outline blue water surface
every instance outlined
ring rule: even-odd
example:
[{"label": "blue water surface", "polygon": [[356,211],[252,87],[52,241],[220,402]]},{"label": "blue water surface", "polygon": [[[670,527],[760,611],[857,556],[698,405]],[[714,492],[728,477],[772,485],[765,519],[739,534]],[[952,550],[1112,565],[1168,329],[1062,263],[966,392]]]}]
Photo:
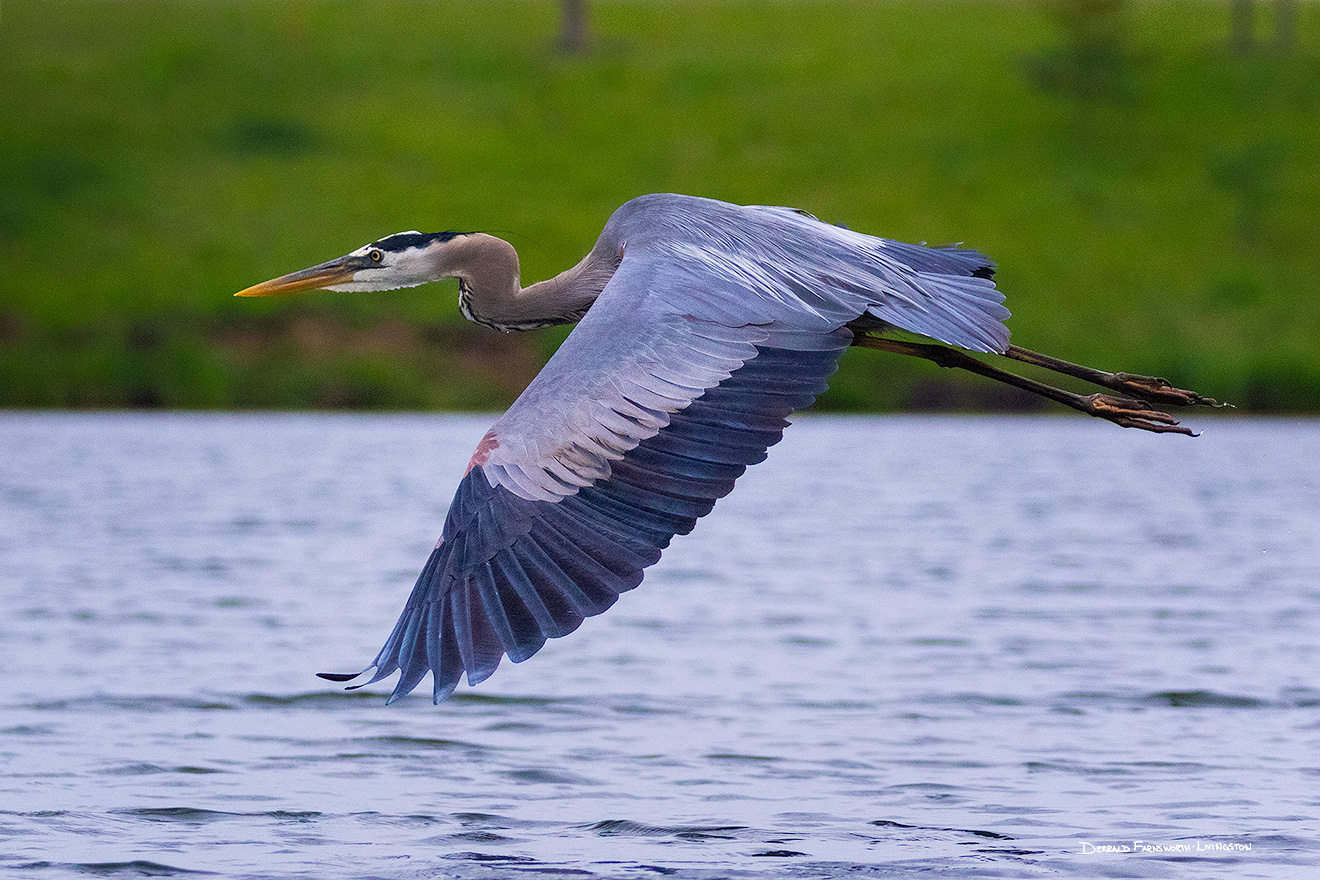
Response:
[{"label": "blue water surface", "polygon": [[387,685],[346,694],[313,673],[362,669],[384,641],[437,534],[450,496],[490,417],[423,415],[7,414],[0,424],[0,877],[215,875],[246,878],[595,877],[603,878],[1028,877],[1301,877],[1320,863],[1320,422],[1208,419],[1200,439],[1148,435],[1075,418],[805,417],[690,536],[678,538],[641,586],[577,632],[436,708],[422,689],[386,708]]}]

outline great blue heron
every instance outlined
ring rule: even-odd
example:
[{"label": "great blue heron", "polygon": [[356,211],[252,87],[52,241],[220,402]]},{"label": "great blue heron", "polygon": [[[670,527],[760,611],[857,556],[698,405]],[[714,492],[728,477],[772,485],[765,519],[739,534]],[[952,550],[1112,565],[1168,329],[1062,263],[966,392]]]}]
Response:
[{"label": "great blue heron", "polygon": [[[456,277],[461,312],[472,321],[504,331],[579,324],[534,380],[478,444],[446,517],[442,532],[385,647],[362,673],[321,675],[345,683],[375,670],[367,685],[402,670],[390,701],[409,693],[431,670],[435,703],[450,695],[465,671],[471,686],[489,677],[505,654],[520,663],[551,638],[566,635],[637,585],[675,534],[685,534],[781,436],[788,416],[814,402],[849,344],[917,356],[1003,381],[1130,428],[1191,433],[1155,406],[1215,403],[1156,378],[1092,370],[1010,345],[1003,298],[993,282],[994,263],[975,250],[907,244],[864,235],[783,207],[747,207],[680,195],[647,195],[628,201],[613,214],[591,251],[576,267],[523,289],[514,247],[486,233],[405,233],[388,236],[339,258],[247,288],[239,297],[303,290],[382,291]],[[1079,378],[1118,392],[1083,396],[1010,374],[969,355],[967,351],[1002,355]],[[891,338],[899,330],[931,341]]]}]

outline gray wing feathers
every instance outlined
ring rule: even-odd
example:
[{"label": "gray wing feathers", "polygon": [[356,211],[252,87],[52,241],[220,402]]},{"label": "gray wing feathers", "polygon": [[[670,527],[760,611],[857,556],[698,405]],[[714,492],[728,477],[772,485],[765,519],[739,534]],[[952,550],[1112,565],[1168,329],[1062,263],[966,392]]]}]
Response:
[{"label": "gray wing feathers", "polygon": [[553,501],[573,494],[586,484],[608,477],[610,464],[667,425],[670,418],[753,358],[768,332],[755,326],[726,326],[668,310],[662,298],[650,294],[659,282],[659,265],[639,258],[622,264],[602,296],[526,390],[491,430],[498,443],[482,466],[492,485],[499,485],[528,500]]},{"label": "gray wing feathers", "polygon": [[672,310],[728,325],[752,323],[828,332],[867,312],[902,329],[975,351],[1003,351],[1008,345],[1008,330],[1002,323],[1009,314],[992,279],[994,264],[977,251],[952,247],[931,248],[874,237],[827,224],[792,209],[759,206],[745,207],[685,196],[655,195],[632,200],[617,211],[603,233],[631,252],[637,248],[664,261],[665,296]]},{"label": "gray wing feathers", "polygon": [[525,499],[489,482],[480,470],[470,471],[460,483],[446,518],[442,537],[425,566],[389,639],[368,669],[374,682],[401,671],[391,701],[414,689],[429,668],[434,674],[434,700],[445,699],[465,672],[471,685],[489,677],[505,654],[515,661],[527,659],[549,639],[572,632],[584,619],[608,609],[620,594],[636,587],[675,534],[687,534],[749,466],[764,459],[767,448],[779,440],[789,414],[810,404],[824,387],[851,335],[842,329],[808,350],[762,348],[732,375],[674,414],[667,425],[614,462],[610,477],[554,502]]}]

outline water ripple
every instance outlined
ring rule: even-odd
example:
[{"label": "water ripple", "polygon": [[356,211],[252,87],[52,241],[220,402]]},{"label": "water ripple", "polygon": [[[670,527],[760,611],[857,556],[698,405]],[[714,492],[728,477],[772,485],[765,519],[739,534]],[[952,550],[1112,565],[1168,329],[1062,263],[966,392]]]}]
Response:
[{"label": "water ripple", "polygon": [[62,870],[85,875],[108,876],[122,875],[143,876],[214,875],[211,871],[181,868],[146,860],[135,860],[123,862],[89,862],[83,863],[38,861],[2,866],[9,869],[19,871]]},{"label": "water ripple", "polygon": [[629,820],[616,819],[605,820],[581,827],[604,836],[613,836],[672,837],[690,840],[725,839],[735,839],[735,835],[729,833],[749,830],[745,827],[733,825],[693,826],[686,825],[674,826],[657,826]]}]

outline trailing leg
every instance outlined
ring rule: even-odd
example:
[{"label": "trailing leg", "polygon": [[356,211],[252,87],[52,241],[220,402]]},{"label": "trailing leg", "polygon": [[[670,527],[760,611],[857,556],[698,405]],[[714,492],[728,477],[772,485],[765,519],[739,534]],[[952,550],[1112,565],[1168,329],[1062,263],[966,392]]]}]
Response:
[{"label": "trailing leg", "polygon": [[916,343],[858,333],[851,344],[927,359],[942,367],[962,369],[1029,391],[1090,415],[1102,418],[1124,427],[1131,427],[1158,433],[1171,432],[1194,436],[1194,432],[1182,426],[1170,415],[1152,407],[1151,403],[1182,405],[1220,405],[1195,393],[1173,388],[1166,380],[1120,373],[1108,373],[1073,364],[1013,346],[1004,355],[1009,357],[1126,393],[1122,396],[1103,394],[1080,395],[996,368],[961,350],[933,343]]},{"label": "trailing leg", "polygon": [[1166,379],[1125,373],[1110,373],[1083,366],[1025,349],[1012,344],[1002,355],[1007,357],[1070,376],[1154,403],[1177,406],[1202,405],[1221,407],[1226,405],[1187,390],[1174,388]]}]

